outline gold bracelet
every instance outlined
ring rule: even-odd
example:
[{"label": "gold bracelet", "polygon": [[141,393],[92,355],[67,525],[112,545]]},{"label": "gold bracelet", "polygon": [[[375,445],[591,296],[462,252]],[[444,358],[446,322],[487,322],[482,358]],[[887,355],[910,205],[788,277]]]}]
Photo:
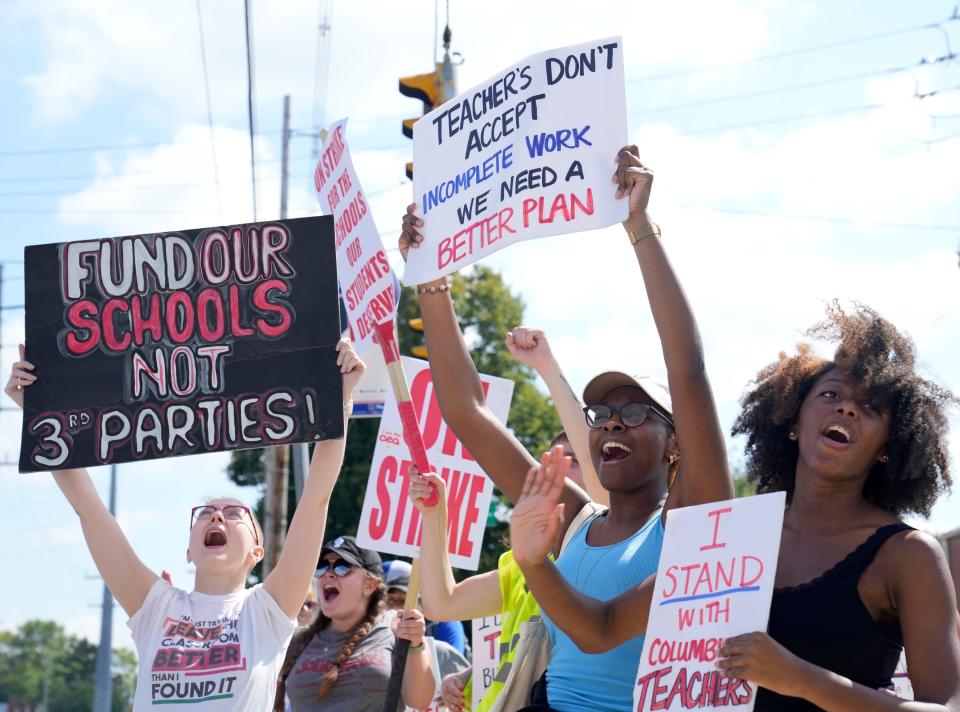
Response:
[{"label": "gold bracelet", "polygon": [[418,295],[441,293],[450,291],[452,287],[450,283],[446,281],[440,285],[432,285],[427,287],[420,285],[416,289]]},{"label": "gold bracelet", "polygon": [[652,232],[638,236],[628,229],[627,232],[631,245],[635,245],[639,242],[647,238],[654,236],[661,237],[661,229],[657,224],[651,223]]}]

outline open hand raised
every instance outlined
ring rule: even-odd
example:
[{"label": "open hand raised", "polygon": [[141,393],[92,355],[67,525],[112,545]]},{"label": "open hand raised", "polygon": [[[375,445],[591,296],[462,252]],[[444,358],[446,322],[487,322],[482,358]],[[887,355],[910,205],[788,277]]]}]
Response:
[{"label": "open hand raised", "polygon": [[513,511],[510,522],[511,540],[515,560],[521,565],[543,563],[555,545],[563,518],[564,505],[560,501],[565,479],[569,471],[571,458],[563,455],[562,447],[557,446],[542,456],[539,467],[530,468],[519,499]]}]

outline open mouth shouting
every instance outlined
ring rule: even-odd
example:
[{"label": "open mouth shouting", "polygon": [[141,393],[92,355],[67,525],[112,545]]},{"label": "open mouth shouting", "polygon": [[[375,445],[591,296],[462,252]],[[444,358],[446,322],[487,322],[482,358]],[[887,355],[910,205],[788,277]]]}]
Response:
[{"label": "open mouth shouting", "polygon": [[208,549],[221,549],[226,547],[227,543],[226,533],[223,529],[217,528],[211,528],[205,533],[204,540],[204,546]]},{"label": "open mouth shouting", "polygon": [[340,589],[335,585],[327,583],[321,587],[321,595],[324,603],[329,605],[336,601],[340,594]]},{"label": "open mouth shouting", "polygon": [[855,439],[851,430],[847,427],[838,423],[830,423],[821,431],[821,436],[829,447],[838,448],[844,448],[852,443]]},{"label": "open mouth shouting", "polygon": [[601,447],[601,460],[604,464],[615,463],[619,462],[625,459],[632,453],[632,449],[626,445],[617,441],[610,440],[603,443]]}]

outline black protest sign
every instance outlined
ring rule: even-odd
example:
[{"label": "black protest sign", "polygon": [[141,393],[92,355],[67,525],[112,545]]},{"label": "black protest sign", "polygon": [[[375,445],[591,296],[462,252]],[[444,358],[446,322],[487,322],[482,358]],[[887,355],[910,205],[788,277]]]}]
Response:
[{"label": "black protest sign", "polygon": [[332,217],[298,219],[26,247],[26,358],[36,366],[37,382],[26,389],[20,472],[51,470],[342,437],[342,384],[335,347],[340,335],[337,277]]}]

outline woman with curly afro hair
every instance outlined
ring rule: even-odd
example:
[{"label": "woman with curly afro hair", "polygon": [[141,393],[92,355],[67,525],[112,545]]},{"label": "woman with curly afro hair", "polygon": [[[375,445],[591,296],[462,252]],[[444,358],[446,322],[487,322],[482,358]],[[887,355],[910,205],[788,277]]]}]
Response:
[{"label": "woman with curly afro hair", "polygon": [[[839,344],[831,361],[816,356],[808,345],[762,369],[742,402],[743,408],[732,433],[746,435],[747,475],[760,492],[787,491],[787,502],[768,633],[757,632],[727,639],[717,664],[728,677],[745,679],[760,685],[755,710],[960,710],[960,643],[957,632],[957,604],[945,558],[936,540],[901,522],[902,514],[928,514],[938,495],[949,487],[946,408],[958,401],[952,393],[917,374],[913,342],[873,310],[860,305],[847,312],[835,302],[828,308],[827,318],[807,333]],[[916,702],[902,701],[885,692],[904,646]]]}]

